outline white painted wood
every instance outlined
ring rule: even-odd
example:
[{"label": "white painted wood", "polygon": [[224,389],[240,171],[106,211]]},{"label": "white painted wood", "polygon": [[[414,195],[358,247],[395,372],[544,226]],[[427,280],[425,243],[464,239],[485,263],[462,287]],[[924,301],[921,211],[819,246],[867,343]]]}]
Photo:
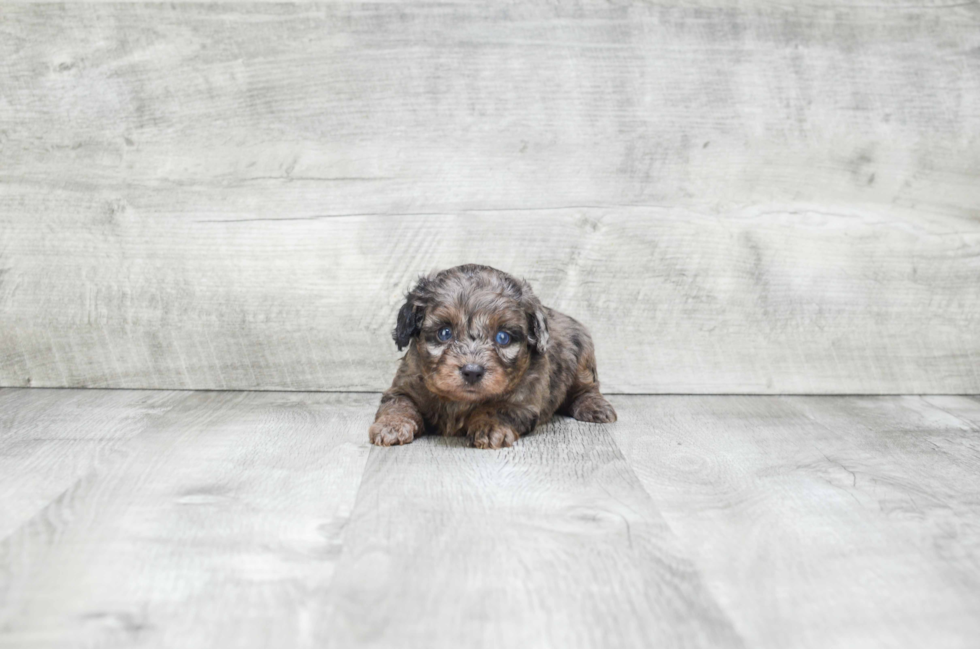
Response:
[{"label": "white painted wood", "polygon": [[[14,226],[6,258],[13,264],[7,275],[0,370],[6,383],[40,385],[378,390],[390,383],[399,356],[389,336],[403,294],[418,273],[467,261],[486,262],[530,278],[544,302],[583,321],[594,333],[602,382],[609,392],[961,392],[980,389],[980,268],[969,255],[980,246],[980,232],[961,231],[964,221],[912,217],[890,223],[846,215],[741,214],[724,217],[665,210],[635,209],[510,213],[417,217],[381,222],[378,216],[246,223],[196,223],[172,211],[120,221],[110,250],[91,238],[89,224],[66,218],[57,233],[26,224]],[[46,214],[99,210],[91,200],[57,204],[48,196]]]},{"label": "white painted wood", "polygon": [[[678,646],[972,648],[980,631],[980,420],[977,397],[835,397],[613,396],[620,420],[604,427],[560,419],[502,452],[470,449],[459,440],[425,437],[406,447],[369,450],[365,436],[378,396],[295,393],[179,393],[0,389],[0,503],[43,503],[0,541],[0,646],[296,647],[627,647]],[[36,442],[28,452],[10,453],[15,440]],[[65,443],[83,441],[74,462]]]},{"label": "white painted wood", "polygon": [[690,555],[747,646],[763,648],[974,647],[980,628],[980,425],[916,397],[859,398],[679,397],[613,399],[621,422],[611,430],[630,464]]},{"label": "white painted wood", "polygon": [[532,280],[547,304],[581,319],[594,330],[603,384],[612,392],[970,393],[980,391],[980,112],[980,13],[974,3],[796,6],[764,3],[672,2],[607,6],[360,4],[288,5],[3,5],[0,24],[0,385],[381,390],[392,375],[396,355],[387,335],[401,294],[418,272],[466,261],[491,263]]},{"label": "white painted wood", "polygon": [[980,426],[980,397],[938,395],[923,397],[926,402],[933,406],[945,411],[954,416],[959,417],[968,422]]},{"label": "white painted wood", "polygon": [[461,438],[424,437],[403,448],[373,448],[343,542],[344,548],[317,639],[320,645],[340,647],[738,647],[742,644],[698,577],[604,427],[560,419],[523,439],[512,449],[493,451],[472,448]]},{"label": "white painted wood", "polygon": [[[340,535],[348,517],[368,452],[366,435],[376,395],[340,395],[188,392],[179,408],[173,408],[117,450],[116,461],[82,476],[0,545],[0,646],[33,647],[75,646],[238,647],[300,646],[319,614],[317,599],[330,581],[339,552]],[[27,494],[39,493],[37,484],[24,484]]]},{"label": "white painted wood", "polygon": [[75,391],[7,389],[0,391],[0,539],[5,538],[89,473],[101,471],[120,457],[119,448],[147,427],[163,413],[186,398],[187,393],[86,390]]}]

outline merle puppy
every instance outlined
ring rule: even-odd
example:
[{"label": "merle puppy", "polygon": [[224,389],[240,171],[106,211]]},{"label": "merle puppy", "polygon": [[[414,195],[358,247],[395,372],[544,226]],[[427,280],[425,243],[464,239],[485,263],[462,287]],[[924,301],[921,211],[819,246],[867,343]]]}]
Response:
[{"label": "merle puppy", "polygon": [[507,447],[558,412],[582,421],[604,423],[617,421],[614,409],[600,392],[592,340],[585,327],[570,317],[541,305],[528,284],[490,266],[462,265],[422,278],[409,294],[399,312],[393,336],[399,350],[408,347],[391,386],[384,394],[369,433],[370,442],[384,446],[409,443],[426,430],[449,436],[466,434],[479,449]]}]

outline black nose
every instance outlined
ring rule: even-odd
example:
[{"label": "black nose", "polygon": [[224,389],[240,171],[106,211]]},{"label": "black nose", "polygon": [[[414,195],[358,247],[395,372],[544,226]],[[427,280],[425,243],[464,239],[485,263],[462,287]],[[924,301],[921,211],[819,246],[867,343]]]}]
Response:
[{"label": "black nose", "polygon": [[475,364],[467,364],[462,367],[460,371],[465,381],[470,384],[474,384],[481,380],[485,373],[485,369],[483,366]]}]

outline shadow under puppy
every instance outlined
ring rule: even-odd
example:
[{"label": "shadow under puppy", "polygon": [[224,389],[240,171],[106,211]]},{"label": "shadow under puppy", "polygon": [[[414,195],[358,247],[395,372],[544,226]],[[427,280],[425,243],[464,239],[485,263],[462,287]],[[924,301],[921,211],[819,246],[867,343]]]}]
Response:
[{"label": "shadow under puppy", "polygon": [[393,336],[399,350],[408,347],[391,386],[384,394],[369,433],[370,442],[384,446],[408,443],[425,431],[451,436],[466,434],[479,449],[510,446],[521,436],[549,420],[556,411],[582,421],[604,423],[617,421],[614,409],[600,393],[593,344],[585,327],[570,317],[543,306],[526,283],[489,266],[462,265],[425,277],[411,290],[399,312]]}]

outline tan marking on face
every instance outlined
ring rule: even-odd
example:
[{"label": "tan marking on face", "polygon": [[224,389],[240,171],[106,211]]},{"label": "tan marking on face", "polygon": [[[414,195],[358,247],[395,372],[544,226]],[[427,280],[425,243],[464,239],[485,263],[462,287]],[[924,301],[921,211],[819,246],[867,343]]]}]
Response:
[{"label": "tan marking on face", "polygon": [[[461,279],[448,282],[443,288],[439,300],[427,310],[419,347],[425,385],[433,393],[443,399],[455,402],[474,403],[504,397],[518,385],[528,365],[526,344],[521,340],[502,347],[495,344],[495,335],[502,330],[526,338],[527,315],[516,300],[495,287],[472,284]],[[485,367],[485,374],[478,383],[471,385],[463,379],[460,369],[471,362]],[[453,332],[451,340],[444,343],[437,339],[436,333],[442,326],[449,326]]]},{"label": "tan marking on face", "polygon": [[[484,351],[478,354],[459,351],[468,348],[460,345],[450,345],[431,372],[427,373],[424,377],[428,389],[440,397],[454,401],[475,403],[503,396],[511,387],[513,383],[505,369],[493,355]],[[470,363],[482,365],[485,369],[485,374],[479,382],[471,385],[465,381],[460,371],[463,366]]]}]

